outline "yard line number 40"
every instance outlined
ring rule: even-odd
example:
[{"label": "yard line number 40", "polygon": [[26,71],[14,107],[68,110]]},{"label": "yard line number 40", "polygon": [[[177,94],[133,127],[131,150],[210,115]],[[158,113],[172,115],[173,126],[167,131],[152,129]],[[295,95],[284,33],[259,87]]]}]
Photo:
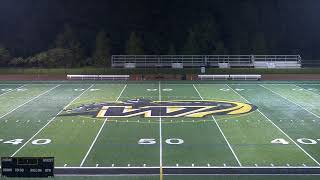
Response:
[{"label": "yard line number 40", "polygon": [[[296,140],[298,141],[297,142],[304,145],[314,145],[319,143],[320,141],[320,139],[316,139],[315,141],[315,139],[301,138]],[[282,138],[278,138],[271,141],[272,144],[280,144],[285,145],[290,144],[290,142]]]},{"label": "yard line number 40", "polygon": [[[37,139],[35,140],[34,140],[30,143],[33,145],[45,145],[51,143],[51,139]],[[0,142],[3,141],[5,142],[2,143],[5,144],[18,145],[22,143],[23,143],[24,139],[16,139],[4,141],[2,138],[1,140],[0,138]]]}]

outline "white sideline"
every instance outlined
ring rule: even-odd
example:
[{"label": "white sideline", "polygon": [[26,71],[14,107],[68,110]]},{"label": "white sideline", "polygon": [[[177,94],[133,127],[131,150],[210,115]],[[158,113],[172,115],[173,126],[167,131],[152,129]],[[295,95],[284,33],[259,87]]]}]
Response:
[{"label": "white sideline", "polygon": [[37,132],[26,142],[13,154],[10,156],[12,157],[14,156],[23,148],[36,136],[45,128],[61,113],[65,110],[64,109],[71,105],[72,103],[80,97],[92,87],[94,86],[93,84],[89,87],[78,96],[70,102],[69,102],[67,106],[64,106],[66,107],[57,113],[59,114],[56,114],[53,118],[49,120],[47,124],[46,124]]},{"label": "white sideline", "polygon": [[[178,166],[180,167],[172,166],[165,166],[162,168],[169,169],[213,169],[248,169],[246,168],[255,169],[277,169],[281,168],[290,169],[320,169],[320,167],[318,166],[302,167],[304,166],[289,166],[291,167],[285,166],[272,166],[274,167],[268,166],[258,166],[260,167],[252,166],[226,166],[228,167],[222,166],[214,166],[210,167],[204,166],[193,166],[195,167],[189,166]],[[148,169],[161,168],[158,166],[152,166],[148,167],[134,166],[129,167],[125,166],[113,167],[73,167],[69,166],[71,167],[54,167],[57,169]]]},{"label": "white sideline", "polygon": [[6,116],[8,115],[19,108],[32,101],[47,93],[60,86],[61,85],[58,85],[40,94],[35,97],[34,97],[31,99],[22,104],[8,112],[2,116],[0,118],[1,119]]},{"label": "white sideline", "polygon": [[270,88],[266,87],[263,85],[258,85],[260,86],[279,96],[283,98],[284,99],[285,99],[290,102],[298,106],[311,114],[320,119],[320,116],[310,111],[302,106],[291,100],[272,90]]},{"label": "white sideline", "polygon": [[[231,151],[238,163],[241,168],[242,165],[234,151],[226,137],[223,132],[221,128],[220,127],[220,126],[214,117],[215,116],[211,116],[218,128],[220,132],[224,138]],[[196,88],[194,84],[193,85],[193,86],[196,91],[201,99],[204,100],[197,88]]]},{"label": "white sideline", "polygon": [[[300,149],[310,158],[317,164],[320,166],[320,163],[307,152],[298,144],[287,134],[279,127],[270,119],[263,113],[258,109],[256,110],[263,116],[272,124],[281,132],[289,139]],[[233,89],[233,88],[226,84],[231,90],[237,94],[242,98],[249,103],[250,103],[249,101]]]},{"label": "white sideline", "polygon": [[[160,146],[159,144],[160,148],[159,146],[160,150],[160,161],[159,165],[160,163],[160,167],[161,169],[163,165],[162,154],[163,149],[162,144],[162,119],[160,114],[159,121],[159,142]],[[159,88],[158,86],[159,92],[159,100],[160,102],[162,101],[161,94],[161,90],[162,92],[161,88],[161,84],[159,80]]]},{"label": "white sideline", "polygon": [[[320,86],[320,84],[312,83],[228,83],[226,84],[233,85],[260,85],[258,84],[265,85],[307,85]],[[222,82],[217,82],[215,83],[199,83],[199,85],[223,85],[227,83]],[[88,83],[63,83],[63,85],[92,85],[92,84]],[[92,83],[96,85],[114,85],[125,84],[123,83],[117,83],[115,82],[110,84],[104,83],[99,83],[95,82],[97,83]],[[29,83],[25,85],[54,85],[58,83],[56,83],[48,84],[48,83]],[[175,83],[167,83],[168,85],[180,85],[185,86],[193,84],[190,82],[189,84],[185,83],[173,84]],[[0,85],[22,85],[13,83],[11,84],[5,83],[1,84],[0,82]],[[155,85],[155,83],[143,83],[143,85]],[[138,83],[133,83],[129,85],[141,85]],[[67,81],[58,81],[61,82],[69,82]],[[166,84],[166,83],[162,83],[162,84]],[[142,81],[137,81],[140,82]],[[192,81],[195,82],[197,81]]]},{"label": "white sideline", "polygon": [[23,85],[12,90],[6,92],[2,94],[0,94],[0,96],[2,96],[9,93],[14,91],[15,90],[22,88],[26,86],[26,85],[27,84]]},{"label": "white sideline", "polygon": [[[81,162],[80,167],[82,167],[88,156],[92,149],[100,134],[107,121],[108,118],[106,118],[103,123],[98,132],[92,143],[87,152],[85,156]],[[127,86],[127,83],[123,88],[116,100],[117,102],[126,88]]]}]

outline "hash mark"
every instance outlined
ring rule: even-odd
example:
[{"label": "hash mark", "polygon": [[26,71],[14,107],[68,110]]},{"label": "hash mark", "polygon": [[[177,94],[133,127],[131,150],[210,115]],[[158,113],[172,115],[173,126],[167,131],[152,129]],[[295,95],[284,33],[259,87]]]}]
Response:
[{"label": "hash mark", "polygon": [[290,167],[290,164],[285,164],[289,167]]},{"label": "hash mark", "polygon": [[128,164],[128,167],[130,167],[130,164]]},{"label": "hash mark", "polygon": [[207,166],[210,167],[211,166],[208,162]]},{"label": "hash mark", "polygon": [[226,166],[226,164],[222,164],[224,165],[225,168]]},{"label": "hash mark", "polygon": [[114,164],[112,164],[112,167],[114,167]]},{"label": "hash mark", "polygon": [[68,166],[66,165],[68,164],[64,164],[64,167]]},{"label": "hash mark", "polygon": [[305,164],[301,164],[305,167],[307,166]]},{"label": "hash mark", "polygon": [[194,164],[192,164],[192,167],[194,167]]},{"label": "hash mark", "polygon": [[177,168],[179,165],[180,164],[176,164]]},{"label": "hash mark", "polygon": [[257,167],[258,167],[258,164],[253,164]]},{"label": "hash mark", "polygon": [[146,164],[143,164],[143,167],[146,167]]},{"label": "hash mark", "polygon": [[271,163],[270,165],[273,167],[274,167],[274,164]]},{"label": "hash mark", "polygon": [[100,166],[98,165],[100,164],[96,164],[96,167]]},{"label": "hash mark", "polygon": [[17,120],[16,123],[20,121],[18,120]]}]

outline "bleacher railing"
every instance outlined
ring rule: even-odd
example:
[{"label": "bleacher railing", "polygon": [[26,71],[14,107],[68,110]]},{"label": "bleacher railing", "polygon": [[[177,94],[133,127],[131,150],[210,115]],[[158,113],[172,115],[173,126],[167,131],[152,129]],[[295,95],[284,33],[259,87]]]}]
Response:
[{"label": "bleacher railing", "polygon": [[250,67],[254,66],[255,61],[280,62],[294,62],[301,63],[301,55],[112,55],[112,67],[117,68],[117,67],[122,68],[127,64],[135,64],[136,67],[170,67],[174,63],[181,63],[187,67],[199,67],[203,66],[212,67],[218,66],[219,63],[228,63],[232,66],[246,66]]},{"label": "bleacher railing", "polygon": [[67,75],[67,79],[70,80],[128,80],[130,77],[130,75]]}]

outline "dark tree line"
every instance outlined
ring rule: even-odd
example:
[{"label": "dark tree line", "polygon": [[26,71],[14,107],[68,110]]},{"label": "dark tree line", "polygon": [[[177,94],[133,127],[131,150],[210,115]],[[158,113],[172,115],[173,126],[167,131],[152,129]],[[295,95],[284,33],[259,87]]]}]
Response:
[{"label": "dark tree line", "polygon": [[2,0],[0,4],[0,66],[32,66],[55,67],[110,66],[110,54],[300,54],[306,59],[317,59],[320,55],[320,26],[318,22],[320,3],[316,0],[198,0],[161,0],[157,1],[143,0],[108,0],[100,1],[78,0],[49,0],[45,1],[37,0],[22,1],[18,0]]}]

